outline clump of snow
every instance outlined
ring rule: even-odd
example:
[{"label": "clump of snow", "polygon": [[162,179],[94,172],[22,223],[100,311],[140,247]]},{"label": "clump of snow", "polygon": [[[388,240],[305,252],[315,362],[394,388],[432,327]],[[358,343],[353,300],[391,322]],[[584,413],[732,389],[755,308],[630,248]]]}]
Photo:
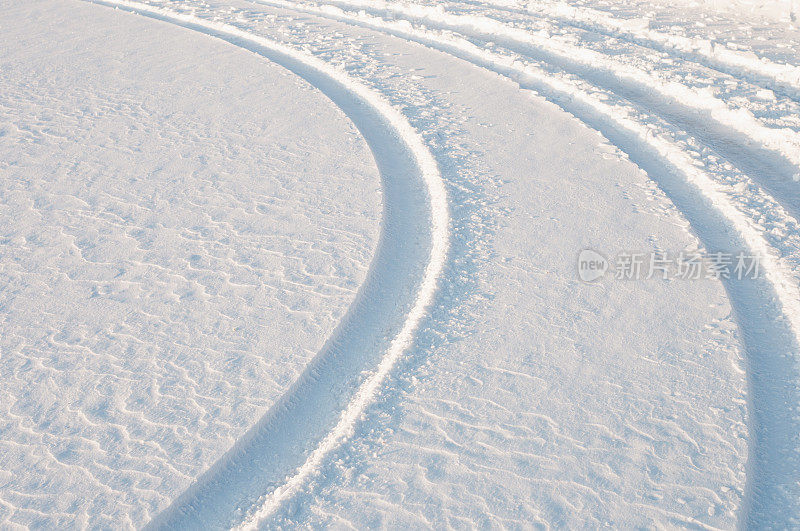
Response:
[{"label": "clump of snow", "polygon": [[761,100],[768,101],[776,101],[775,93],[771,90],[767,89],[760,89],[756,91],[755,97]]}]

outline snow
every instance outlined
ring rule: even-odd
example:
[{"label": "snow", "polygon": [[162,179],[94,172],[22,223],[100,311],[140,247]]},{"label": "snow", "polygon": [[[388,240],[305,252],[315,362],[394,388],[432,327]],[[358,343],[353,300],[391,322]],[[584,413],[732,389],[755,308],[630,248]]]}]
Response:
[{"label": "snow", "polygon": [[283,69],[236,49],[136,17],[79,3],[32,2],[22,6],[3,5],[2,150],[2,345],[2,520],[36,527],[142,525],[229,448],[288,387],[340,320],[364,278],[377,242],[381,204],[379,177],[365,142],[341,112],[316,91]]},{"label": "snow", "polygon": [[744,16],[771,22],[797,22],[800,15],[800,2],[795,0],[678,0],[679,6],[714,12],[722,12],[729,16],[740,17]]},{"label": "snow", "polygon": [[[800,63],[795,1],[528,1],[196,0],[1,0],[0,95],[0,393],[0,526],[90,528],[458,527],[794,527],[800,519],[800,192]],[[716,252],[757,257],[758,278],[615,278],[618,256]],[[579,255],[607,258],[610,265],[599,278],[582,281],[576,268]]]},{"label": "snow", "polygon": [[[459,102],[471,119],[462,125],[476,146],[508,144],[484,154],[482,159],[502,182],[502,201],[510,210],[499,217],[491,256],[481,268],[484,276],[474,291],[485,295],[460,318],[464,336],[420,354],[415,380],[397,401],[389,401],[365,421],[355,450],[343,448],[319,481],[320,501],[297,501],[277,524],[377,526],[406,527],[475,524],[479,526],[510,527],[534,523],[568,527],[609,524],[613,527],[656,526],[691,521],[672,519],[667,511],[680,515],[703,513],[698,521],[731,526],[743,488],[744,470],[735,465],[745,448],[744,381],[730,309],[719,287],[653,283],[647,287],[617,284],[584,285],[576,280],[574,250],[592,244],[607,252],[622,248],[678,248],[694,244],[674,210],[631,163],[595,134],[542,101],[532,103],[509,82],[493,93],[505,105],[486,108],[480,95],[467,93]],[[431,82],[459,93],[466,87],[492,83],[491,76],[449,63],[446,77]],[[716,500],[702,490],[723,483],[731,489]],[[667,214],[674,223],[652,233],[653,219]],[[697,400],[724,411],[717,415],[690,406]],[[431,325],[434,330],[454,327],[447,320]],[[636,204],[642,212],[619,218]],[[527,135],[508,138],[508,131],[526,131]],[[716,406],[707,395],[725,397]],[[599,201],[586,203],[578,199],[590,195]]]}]

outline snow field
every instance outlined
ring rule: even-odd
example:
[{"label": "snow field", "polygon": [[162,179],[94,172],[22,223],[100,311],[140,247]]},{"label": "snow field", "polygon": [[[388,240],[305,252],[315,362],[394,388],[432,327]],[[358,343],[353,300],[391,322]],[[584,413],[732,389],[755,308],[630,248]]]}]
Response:
[{"label": "snow field", "polygon": [[[146,309],[154,324],[176,305],[193,313],[170,313],[171,331],[199,340],[213,354],[224,333],[196,334],[191,316],[212,316],[224,297],[226,315],[260,331],[262,307],[235,306],[247,286],[270,285],[289,319],[274,340],[291,346],[279,361],[257,354],[247,377],[287,370],[270,390],[228,384],[222,402],[248,404],[226,439],[162,447],[161,461],[182,473],[171,496],[141,496],[118,482],[112,491],[130,501],[117,511],[131,527],[149,520],[151,528],[298,526],[567,526],[673,527],[794,526],[798,517],[800,351],[800,204],[799,79],[790,11],[742,13],[737,24],[705,3],[676,7],[637,2],[399,2],[250,0],[96,0],[155,20],[118,12],[116,24],[147,24],[183,38],[226,41],[260,68],[275,62],[290,70],[303,95],[297,105],[314,111],[336,104],[339,122],[323,118],[318,131],[333,140],[292,182],[289,157],[266,163],[251,153],[252,129],[236,138],[246,146],[210,140],[241,127],[235,116],[186,125],[175,112],[144,130],[193,131],[203,154],[191,175],[202,179],[215,162],[265,170],[288,190],[267,189],[259,203],[290,202],[286,211],[249,207],[240,187],[191,205],[216,213],[221,229],[201,235],[214,243],[207,255],[187,249],[191,271],[203,267],[203,277],[186,274],[172,258],[181,234],[161,246],[157,268],[168,279],[117,298],[121,311]],[[610,255],[622,251],[745,251],[758,256],[764,273],[759,279],[580,283],[573,267],[577,252],[588,247]],[[253,266],[251,283],[221,293],[212,276],[238,280],[220,257],[265,245],[253,232],[251,211],[280,236],[285,259],[301,261],[299,274],[285,266],[277,279]],[[47,510],[52,498],[33,499],[42,470],[25,486],[0,484],[6,522],[64,522],[79,509],[85,526],[99,511],[64,499],[58,513]],[[23,286],[41,258],[24,258],[41,241],[16,237],[34,225],[25,210],[54,210],[48,190],[9,193],[16,223],[8,248],[23,258],[13,280]],[[148,174],[153,219],[166,216],[176,226],[194,214],[175,199],[198,181],[172,182],[191,154]],[[214,389],[183,402],[178,393],[166,407],[162,426],[177,417],[192,426],[225,426],[231,412],[213,405]],[[119,226],[148,226],[126,214],[114,228],[98,231],[100,244],[85,245],[83,225],[72,225],[83,262],[126,263],[124,240],[109,244]],[[192,389],[240,370],[230,363],[207,374],[181,368],[199,347],[185,338],[168,366],[177,389]],[[34,154],[18,137],[40,144],[58,129],[13,114],[11,148]],[[11,399],[29,408],[7,412],[14,438],[47,394],[17,390]],[[382,186],[380,236],[374,190],[357,202],[349,181],[313,179],[321,170]],[[281,124],[271,138],[290,154],[302,129],[278,110],[265,120]],[[95,192],[119,196],[111,180],[83,190],[80,179],[60,196],[96,207]],[[93,474],[100,452],[54,453],[53,460]],[[97,330],[77,327],[40,360],[97,337]],[[87,145],[128,145],[131,137],[96,125]],[[173,336],[161,333],[148,349],[151,373]],[[150,42],[139,61],[166,67]],[[185,46],[177,51],[202,66],[213,62]],[[34,322],[13,303],[12,327]],[[145,95],[161,78],[152,71],[137,86]],[[49,223],[58,230],[73,210],[65,205]],[[119,335],[91,349],[99,363]],[[19,87],[8,116],[29,104]],[[362,146],[332,169],[322,165],[352,151],[347,140]],[[36,447],[53,452],[46,423]],[[52,2],[40,2],[27,9],[41,20]],[[30,469],[25,443],[17,444],[21,470]],[[152,252],[129,268],[137,273],[154,261]],[[42,175],[53,165],[52,149],[43,151]],[[171,291],[178,301],[140,302]],[[331,230],[340,216],[354,224],[345,231]],[[129,171],[130,160],[119,158],[114,176]],[[305,334],[292,332],[293,319],[302,314]],[[28,290],[28,299],[50,305],[45,294]],[[30,108],[52,109],[62,94]],[[59,275],[64,258],[55,258],[47,270]],[[131,328],[130,338],[148,336],[150,328]],[[99,173],[116,158],[91,161]],[[163,472],[150,471],[148,487],[158,484]],[[287,289],[308,289],[299,303]],[[69,492],[95,492],[79,481]],[[247,170],[225,172],[226,184]],[[121,195],[121,204],[136,204],[135,195]],[[72,104],[51,114],[62,121]],[[139,402],[142,411],[154,410],[147,397]],[[6,84],[26,78],[19,68]],[[78,270],[92,278],[92,269],[81,262]],[[154,224],[150,236],[170,234]],[[316,150],[320,140],[297,141]],[[239,348],[253,348],[253,332]],[[95,68],[109,70],[107,54]],[[778,21],[759,26],[760,15]],[[109,13],[99,4],[84,9]],[[50,411],[63,407],[54,397]]]},{"label": "snow field", "polygon": [[[283,69],[241,51],[124,14],[76,2],[29,2],[2,5],[3,51],[0,218],[2,228],[0,370],[3,379],[1,526],[63,527],[142,526],[232,445],[284,391],[324,342],[354,298],[377,246],[381,209],[380,181],[368,148],[351,123],[323,97]],[[304,116],[315,128],[300,127],[292,120]]]}]

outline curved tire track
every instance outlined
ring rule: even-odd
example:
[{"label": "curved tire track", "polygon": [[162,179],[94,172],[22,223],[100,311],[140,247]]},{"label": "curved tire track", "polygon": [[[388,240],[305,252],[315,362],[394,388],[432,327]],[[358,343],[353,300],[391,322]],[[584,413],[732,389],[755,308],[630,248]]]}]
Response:
[{"label": "curved tire track", "polygon": [[[464,16],[445,13],[426,6],[391,5],[379,3],[377,8],[362,0],[326,0],[320,4],[340,8],[343,19],[357,20],[352,10],[359,10],[371,16],[420,24],[438,31],[451,32],[483,43],[494,42],[521,56],[549,64],[609,91],[650,112],[691,135],[737,167],[744,173],[751,176],[796,219],[800,220],[800,199],[794,179],[800,169],[800,135],[793,132],[786,133],[763,126],[752,116],[732,111],[721,101],[674,82],[666,84],[656,77],[595,52],[528,33],[518,28],[508,27],[498,20],[482,16]],[[277,7],[294,5],[325,17],[325,10],[289,0],[264,1],[252,1]]]},{"label": "curved tire track", "polygon": [[[765,254],[768,278],[755,281],[727,281],[725,285],[738,318],[748,356],[750,382],[751,446],[747,491],[742,516],[742,524],[771,523],[778,526],[791,524],[792,513],[797,514],[800,497],[796,496],[796,478],[800,476],[800,458],[795,440],[798,422],[793,410],[800,402],[800,376],[797,365],[798,342],[800,322],[796,284],[789,278],[763,238],[737,210],[702,171],[692,167],[691,160],[674,144],[650,137],[646,128],[629,119],[616,116],[612,108],[568,84],[511,63],[505,58],[473,47],[460,46],[431,32],[382,26],[348,14],[335,14],[285,1],[263,1],[258,3],[309,13],[384,32],[440,50],[507,77],[527,88],[538,92],[604,135],[650,175],[686,217],[706,247],[724,252],[745,246],[752,251]],[[718,140],[706,138],[735,158],[737,149],[746,147],[747,134]],[[296,475],[262,505],[261,517],[270,514],[285,492],[291,493]],[[765,158],[785,176],[795,168],[791,161],[774,152]],[[607,86],[609,80],[586,71],[572,65],[572,73]],[[550,55],[545,50],[537,53],[536,58],[564,68],[564,57]],[[611,84],[611,90],[632,101],[628,86]],[[767,146],[759,146],[759,153],[750,148],[749,154],[762,158]],[[663,101],[641,100],[642,106],[663,105]],[[777,193],[783,200],[795,205],[787,193]],[[782,514],[787,520],[779,521]]]},{"label": "curved tire track", "polygon": [[542,3],[530,4],[524,8],[493,4],[475,0],[460,0],[464,3],[492,12],[516,14],[550,21],[608,37],[617,38],[638,46],[667,54],[672,57],[706,67],[719,73],[741,78],[757,86],[771,90],[796,102],[800,102],[800,66],[775,62],[763,57],[732,50],[705,40],[669,34],[647,28],[639,28],[627,21],[620,21],[601,11],[563,3]]},{"label": "curved tire track", "polygon": [[255,527],[298,490],[317,469],[327,454],[346,439],[403,352],[410,346],[419,325],[435,295],[436,285],[447,256],[449,217],[444,184],[435,161],[421,137],[398,112],[373,91],[317,59],[270,40],[251,35],[235,27],[124,0],[88,0],[99,5],[120,8],[215,37],[279,63],[320,90],[347,114],[370,145],[381,175],[384,197],[383,227],[371,268],[351,307],[330,338],[287,392],[232,448],[169,507],[150,523],[149,528]]},{"label": "curved tire track", "polygon": [[748,483],[740,519],[744,526],[768,524],[790,528],[800,511],[800,499],[797,479],[800,475],[800,457],[796,436],[800,428],[800,420],[795,413],[800,404],[800,294],[796,285],[761,234],[736,208],[705,172],[695,167],[691,158],[676,145],[661,138],[654,138],[646,127],[628,118],[617,116],[613,107],[567,83],[519,66],[503,57],[467,44],[461,44],[427,31],[360,18],[343,12],[331,12],[284,0],[254,0],[259,4],[288,9],[371,29],[425,45],[511,79],[523,88],[535,91],[602,134],[625,153],[654,180],[686,218],[705,247],[713,251],[734,252],[745,248],[762,257],[766,275],[758,280],[725,280],[724,284],[741,330],[748,363],[751,454],[748,466]]}]

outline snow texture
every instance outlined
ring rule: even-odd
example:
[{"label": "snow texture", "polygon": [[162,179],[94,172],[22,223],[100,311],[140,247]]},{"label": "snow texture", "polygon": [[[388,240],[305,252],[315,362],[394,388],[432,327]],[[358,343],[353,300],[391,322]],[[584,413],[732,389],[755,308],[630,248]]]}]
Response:
[{"label": "snow texture", "polygon": [[[0,187],[0,457],[0,526],[41,528],[510,527],[613,527],[790,528],[800,524],[800,64],[797,1],[423,0],[36,0],[24,3],[0,0]],[[586,248],[612,259],[620,253],[746,253],[759,258],[758,278],[654,278],[579,280],[575,260]]]}]

